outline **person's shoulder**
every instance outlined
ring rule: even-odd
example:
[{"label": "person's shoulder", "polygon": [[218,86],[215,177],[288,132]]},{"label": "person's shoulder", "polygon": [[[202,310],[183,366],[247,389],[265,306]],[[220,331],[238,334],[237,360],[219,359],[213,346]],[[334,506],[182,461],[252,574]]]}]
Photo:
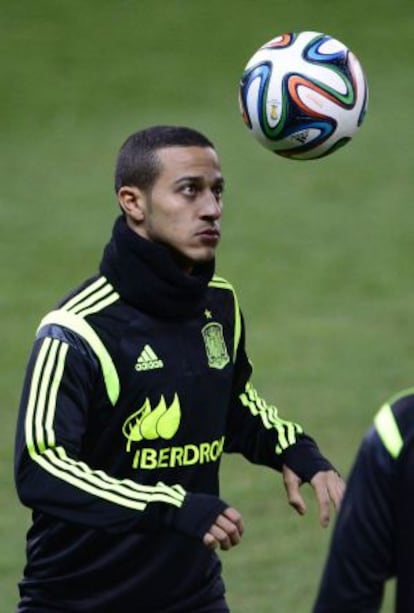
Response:
[{"label": "person's shoulder", "polygon": [[408,388],[396,394],[389,399],[385,406],[388,406],[391,414],[395,423],[395,427],[405,444],[412,441],[414,438],[414,388]]},{"label": "person's shoulder", "polygon": [[364,447],[368,449],[373,456],[381,456],[385,455],[388,459],[394,461],[399,459],[403,453],[404,449],[409,445],[411,446],[414,439],[414,388],[404,390],[391,396],[380,408],[374,416],[373,426],[368,432],[364,441]]},{"label": "person's shoulder", "polygon": [[232,283],[231,283],[225,278],[219,275],[215,274],[212,278],[209,284],[209,289],[214,292],[219,292],[219,300],[224,302],[228,302],[230,301],[233,306],[238,318],[240,314],[240,307],[238,298],[237,293]]},{"label": "person's shoulder", "polygon": [[209,283],[209,287],[221,289],[229,291],[235,293],[235,290],[233,284],[231,283],[225,278],[219,275],[215,274]]},{"label": "person's shoulder", "polygon": [[89,278],[65,295],[57,304],[55,308],[66,311],[85,317],[89,314],[98,312],[113,303],[119,300],[119,295],[113,287],[104,276],[98,274]]},{"label": "person's shoulder", "polygon": [[[113,326],[114,312],[118,315],[118,311],[122,310],[120,296],[103,275],[96,275],[89,278],[67,294],[42,318],[38,327],[38,331],[48,329],[52,326],[66,328],[82,334],[89,333],[91,328]],[[109,317],[110,323],[105,323]]]},{"label": "person's shoulder", "polygon": [[386,404],[390,407],[393,413],[397,418],[401,417],[406,414],[410,420],[414,421],[414,388],[409,388],[395,394],[388,399]]}]

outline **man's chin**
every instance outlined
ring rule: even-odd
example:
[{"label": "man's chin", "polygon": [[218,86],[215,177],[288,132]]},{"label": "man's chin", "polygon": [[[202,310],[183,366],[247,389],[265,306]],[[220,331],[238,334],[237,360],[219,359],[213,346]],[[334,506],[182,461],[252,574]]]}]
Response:
[{"label": "man's chin", "polygon": [[194,267],[200,265],[206,264],[210,262],[214,261],[216,253],[216,249],[207,249],[203,250],[198,250],[190,255],[179,252],[172,250],[172,254],[179,268],[186,272],[191,273]]}]

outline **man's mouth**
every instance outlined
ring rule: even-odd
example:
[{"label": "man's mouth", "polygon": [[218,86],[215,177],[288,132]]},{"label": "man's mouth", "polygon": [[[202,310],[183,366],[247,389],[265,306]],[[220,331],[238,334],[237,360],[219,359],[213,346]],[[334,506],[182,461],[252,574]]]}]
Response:
[{"label": "man's mouth", "polygon": [[217,228],[205,228],[197,233],[197,236],[201,236],[203,237],[217,240],[220,239],[220,230]]}]

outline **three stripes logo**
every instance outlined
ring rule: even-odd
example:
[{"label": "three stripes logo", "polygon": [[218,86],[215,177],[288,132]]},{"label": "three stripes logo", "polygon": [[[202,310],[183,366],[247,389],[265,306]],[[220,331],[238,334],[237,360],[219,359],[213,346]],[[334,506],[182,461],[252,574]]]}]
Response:
[{"label": "three stripes logo", "polygon": [[149,344],[146,344],[143,349],[137,360],[135,366],[135,370],[140,371],[144,371],[162,368],[164,365],[163,361],[156,355],[154,351]]}]

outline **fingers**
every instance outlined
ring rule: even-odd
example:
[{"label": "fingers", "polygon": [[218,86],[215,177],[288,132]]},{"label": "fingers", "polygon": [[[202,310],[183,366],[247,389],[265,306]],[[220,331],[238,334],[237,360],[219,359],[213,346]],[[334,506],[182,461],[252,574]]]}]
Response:
[{"label": "fingers", "polygon": [[203,543],[209,548],[214,549],[218,547],[223,550],[228,550],[237,545],[241,540],[244,530],[243,521],[240,513],[233,508],[229,507],[223,513],[218,516],[203,538]]},{"label": "fingers", "polygon": [[244,526],[243,519],[240,513],[235,509],[231,507],[228,507],[223,513],[224,516],[230,521],[234,524],[236,525],[240,537],[243,535],[244,531]]},{"label": "fingers", "polygon": [[299,477],[288,467],[285,464],[283,467],[283,479],[286,492],[289,504],[301,515],[304,515],[306,511],[306,506],[304,501],[301,495],[300,490],[301,481]]},{"label": "fingers", "polygon": [[[311,481],[317,500],[319,509],[319,521],[321,526],[325,527],[329,525],[331,514],[331,503],[338,512],[345,490],[345,483],[335,470],[321,471],[315,474]],[[289,503],[299,514],[303,515],[306,511],[306,506],[300,492],[301,480],[290,468],[285,465],[283,467],[283,479]]]},{"label": "fingers", "polygon": [[319,506],[319,522],[322,527],[327,527],[330,520],[331,502],[338,511],[345,491],[345,482],[334,470],[318,472],[311,480],[311,484],[314,490]]}]

